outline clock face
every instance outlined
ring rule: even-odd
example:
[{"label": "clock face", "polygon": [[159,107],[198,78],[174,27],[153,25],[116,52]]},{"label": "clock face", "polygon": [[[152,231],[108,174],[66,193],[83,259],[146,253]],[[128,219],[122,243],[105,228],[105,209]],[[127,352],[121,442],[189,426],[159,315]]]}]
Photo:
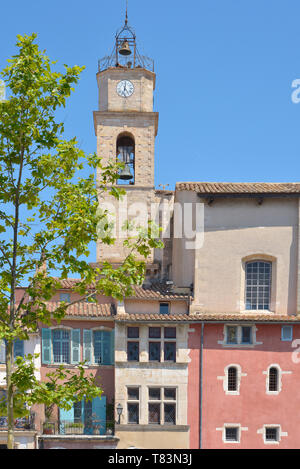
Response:
[{"label": "clock face", "polygon": [[123,80],[119,82],[117,86],[117,93],[121,96],[126,98],[132,95],[134,91],[134,86],[130,81],[126,80]]}]

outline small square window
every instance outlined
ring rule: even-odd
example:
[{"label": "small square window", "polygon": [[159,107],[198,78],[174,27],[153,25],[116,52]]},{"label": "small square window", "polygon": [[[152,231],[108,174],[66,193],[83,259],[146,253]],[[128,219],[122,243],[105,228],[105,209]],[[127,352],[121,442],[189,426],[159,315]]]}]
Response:
[{"label": "small square window", "polygon": [[157,339],[161,338],[161,328],[159,327],[150,327],[149,330],[149,338],[157,338]]},{"label": "small square window", "polygon": [[149,400],[160,400],[161,398],[161,389],[159,388],[149,388]]},{"label": "small square window", "polygon": [[164,399],[167,400],[176,400],[176,388],[164,388]]},{"label": "small square window", "polygon": [[164,328],[164,338],[176,338],[176,328],[174,327],[168,327]]},{"label": "small square window", "polygon": [[279,438],[279,431],[278,427],[266,427],[265,430],[265,439],[266,441],[270,441],[277,442]]},{"label": "small square window", "polygon": [[238,427],[226,427],[225,430],[225,440],[228,442],[238,442],[239,440],[239,431]]},{"label": "small square window", "polygon": [[127,393],[128,391],[128,399],[131,400],[139,400],[139,388],[137,387],[129,387]]},{"label": "small square window", "polygon": [[61,302],[70,303],[71,299],[70,301],[70,293],[60,293],[60,300]]},{"label": "small square window", "polygon": [[169,314],[169,303],[160,303],[160,314]]},{"label": "small square window", "polygon": [[139,327],[128,327],[127,332],[127,337],[130,338],[139,338]]},{"label": "small square window", "polygon": [[281,340],[284,341],[292,341],[293,335],[293,327],[291,326],[282,326],[281,331]]}]

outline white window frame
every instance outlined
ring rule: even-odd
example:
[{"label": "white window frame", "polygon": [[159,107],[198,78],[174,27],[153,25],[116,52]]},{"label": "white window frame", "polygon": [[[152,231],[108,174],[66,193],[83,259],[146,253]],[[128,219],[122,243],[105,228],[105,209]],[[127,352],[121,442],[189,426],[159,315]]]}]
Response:
[{"label": "white window frame", "polygon": [[[222,376],[218,376],[217,379],[219,380],[223,380],[223,388],[226,395],[240,395],[240,392],[241,378],[248,375],[246,373],[242,373],[242,369],[240,365],[235,363],[226,366],[224,370],[224,375]],[[237,390],[233,391],[228,390],[228,369],[233,367],[237,369]]]}]

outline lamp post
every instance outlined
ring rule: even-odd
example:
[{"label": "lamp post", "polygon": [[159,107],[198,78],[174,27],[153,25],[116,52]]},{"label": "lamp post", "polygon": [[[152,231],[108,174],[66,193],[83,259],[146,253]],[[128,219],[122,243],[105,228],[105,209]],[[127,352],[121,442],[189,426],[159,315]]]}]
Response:
[{"label": "lamp post", "polygon": [[123,410],[123,406],[119,403],[117,406],[118,422],[119,426],[120,425],[120,421]]}]

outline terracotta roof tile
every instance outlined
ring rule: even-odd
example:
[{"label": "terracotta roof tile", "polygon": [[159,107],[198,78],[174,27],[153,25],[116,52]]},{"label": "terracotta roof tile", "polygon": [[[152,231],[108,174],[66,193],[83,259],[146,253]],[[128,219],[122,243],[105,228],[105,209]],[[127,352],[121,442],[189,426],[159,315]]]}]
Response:
[{"label": "terracotta roof tile", "polygon": [[232,321],[237,322],[268,322],[291,323],[300,322],[300,316],[292,316],[269,313],[247,314],[249,313],[197,313],[185,314],[160,314],[144,313],[120,314],[114,317],[117,321],[136,322],[150,321],[169,322],[228,322]]},{"label": "terracotta roof tile", "polygon": [[[66,316],[67,318],[72,317],[82,317],[89,318],[102,317],[100,318],[107,317],[111,317],[115,315],[115,309],[113,304],[109,303],[102,304],[96,303],[89,303],[81,301],[68,307]],[[59,307],[61,303],[59,302],[50,301],[47,304],[50,312],[53,311]]]},{"label": "terracotta roof tile", "polygon": [[176,290],[176,286],[174,289],[167,285],[159,283],[154,284],[150,285],[135,286],[133,287],[135,294],[134,296],[131,296],[131,298],[146,299],[158,299],[156,300],[165,299],[163,300],[170,299],[187,299],[189,296],[187,292],[185,291]]},{"label": "terracotta roof tile", "polygon": [[270,193],[279,194],[300,194],[300,183],[267,183],[263,182],[245,183],[217,182],[178,182],[176,185],[176,191],[194,191],[203,194],[266,194]]}]

